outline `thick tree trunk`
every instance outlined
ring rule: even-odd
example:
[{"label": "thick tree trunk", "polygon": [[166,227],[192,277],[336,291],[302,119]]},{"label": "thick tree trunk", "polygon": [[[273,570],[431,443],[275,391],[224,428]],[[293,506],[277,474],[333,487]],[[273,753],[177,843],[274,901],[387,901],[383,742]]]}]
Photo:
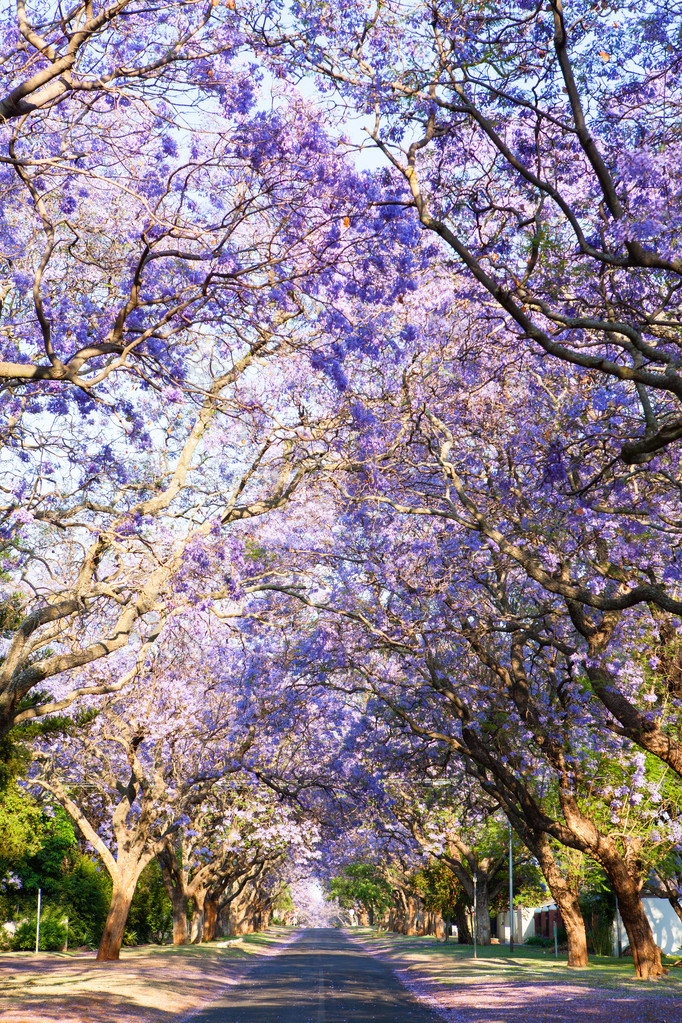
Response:
[{"label": "thick tree trunk", "polygon": [[[654,941],[650,925],[645,913],[638,884],[626,861],[611,838],[602,834],[591,821],[583,816],[574,798],[560,788],[560,800],[565,821],[588,855],[593,856],[605,870],[616,896],[622,920],[627,932],[633,954],[636,975],[640,979],[654,980],[668,972],[662,967],[660,950]],[[635,862],[635,876],[637,867]]]},{"label": "thick tree trunk", "polygon": [[477,883],[476,896],[476,929],[477,941],[479,945],[491,945],[490,918],[490,891],[487,877],[484,876],[484,881]]},{"label": "thick tree trunk", "polygon": [[636,974],[639,979],[656,980],[668,972],[662,966],[660,949],[655,943],[649,922],[646,916],[640,894],[631,878],[627,874],[627,880],[617,886],[612,875],[608,873],[616,894],[621,918],[627,933],[633,955]]},{"label": "thick tree trunk", "polygon": [[587,944],[584,920],[578,902],[577,896],[571,892],[553,892],[567,934],[568,952],[568,968],[584,968],[589,965],[587,949]]},{"label": "thick tree trunk", "polygon": [[120,882],[114,881],[109,911],[97,955],[97,961],[115,961],[119,959],[126,924],[137,880],[137,874],[132,878],[127,878]]},{"label": "thick tree trunk", "polygon": [[188,896],[184,890],[175,888],[173,891],[172,902],[173,926],[173,945],[178,946],[187,944],[188,938],[187,915],[188,903]]},{"label": "thick tree trunk", "polygon": [[229,907],[228,932],[230,936],[237,936],[245,932],[242,929],[244,916],[246,909],[247,901],[242,893],[231,900]]},{"label": "thick tree trunk", "polygon": [[463,898],[457,901],[454,914],[458,930],[458,944],[473,944],[473,939],[469,928],[469,924],[467,916],[467,908]]},{"label": "thick tree trunk", "polygon": [[568,949],[568,967],[573,968],[584,968],[588,966],[587,942],[584,922],[578,902],[577,892],[573,890],[557,866],[547,836],[541,833],[540,836],[526,837],[528,846],[536,857],[551,893],[559,909],[567,933]]},{"label": "thick tree trunk", "polygon": [[219,908],[218,913],[216,930],[216,934],[224,937],[229,934],[229,903],[223,903]]},{"label": "thick tree trunk", "polygon": [[189,896],[187,892],[187,872],[180,867],[175,848],[169,844],[157,853],[157,859],[160,866],[164,886],[172,904],[173,934],[173,945],[186,945],[188,940],[187,913]]},{"label": "thick tree trunk", "polygon": [[408,936],[417,935],[419,928],[419,920],[420,910],[419,901],[412,897],[408,897],[407,902],[407,911],[406,924],[404,933]]},{"label": "thick tree trunk", "polygon": [[204,904],[204,914],[203,937],[204,942],[210,941],[215,939],[217,919],[217,904],[214,899],[207,897]]},{"label": "thick tree trunk", "polygon": [[194,944],[202,941],[204,930],[204,906],[206,894],[205,891],[200,891],[193,894],[194,903],[194,907],[192,916],[190,941]]},{"label": "thick tree trunk", "polygon": [[394,890],[395,905],[393,915],[392,929],[397,933],[405,934],[406,930],[407,913],[408,911],[406,898],[404,892],[399,889]]},{"label": "thick tree trunk", "polygon": [[661,960],[661,952],[654,940],[650,925],[645,913],[638,885],[629,870],[626,862],[610,839],[601,838],[598,850],[598,859],[607,874],[616,896],[621,918],[627,932],[633,956],[637,979],[652,980],[658,979],[668,971],[663,968]]}]

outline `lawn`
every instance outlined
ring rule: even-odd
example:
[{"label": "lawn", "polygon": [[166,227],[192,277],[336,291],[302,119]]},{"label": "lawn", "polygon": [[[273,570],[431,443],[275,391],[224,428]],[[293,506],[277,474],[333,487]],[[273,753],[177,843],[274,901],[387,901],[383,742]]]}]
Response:
[{"label": "lawn", "polygon": [[0,1022],[5,1023],[172,1023],[180,1023],[191,1016],[198,1007],[225,994],[230,987],[242,981],[251,965],[294,937],[296,933],[287,928],[274,927],[266,932],[179,947],[153,945],[123,948],[119,962],[97,963],[94,952],[42,953],[20,952],[0,954]]},{"label": "lawn", "polygon": [[578,970],[568,969],[565,952],[555,959],[554,950],[516,944],[512,955],[507,945],[479,946],[475,959],[473,947],[437,941],[434,937],[408,937],[392,934],[377,935],[372,928],[353,928],[346,932],[356,940],[360,939],[367,950],[387,961],[410,990],[438,1010],[445,1019],[457,1023],[514,1023],[531,1019],[539,1023],[583,1023],[679,1023],[682,1018],[682,969],[670,966],[678,957],[664,957],[671,973],[657,983],[648,984],[635,979],[632,959],[592,956],[588,967]]}]

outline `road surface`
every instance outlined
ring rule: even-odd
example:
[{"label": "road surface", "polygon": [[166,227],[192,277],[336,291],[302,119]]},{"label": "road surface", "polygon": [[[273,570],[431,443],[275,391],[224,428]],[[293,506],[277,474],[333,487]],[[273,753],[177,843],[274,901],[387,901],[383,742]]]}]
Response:
[{"label": "road surface", "polygon": [[229,995],[193,1017],[191,1023],[443,1023],[441,1018],[411,997],[395,977],[388,966],[361,950],[342,933],[333,929],[310,929],[301,932],[301,937],[280,953],[259,963]]}]

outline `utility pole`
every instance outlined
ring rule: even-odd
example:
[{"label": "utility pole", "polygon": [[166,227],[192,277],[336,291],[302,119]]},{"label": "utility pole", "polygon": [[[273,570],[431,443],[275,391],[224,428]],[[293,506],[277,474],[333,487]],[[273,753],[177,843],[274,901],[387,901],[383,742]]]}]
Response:
[{"label": "utility pole", "polygon": [[510,953],[513,953],[514,947],[514,929],[513,906],[513,859],[512,836],[512,826],[510,820],[509,825],[509,890],[510,934]]},{"label": "utility pole", "polygon": [[41,890],[39,887],[38,894],[37,915],[36,938],[36,948],[35,950],[37,954],[39,950],[40,928],[41,904]]},{"label": "utility pole", "polygon": [[474,870],[473,877],[474,896],[473,913],[473,922],[474,954],[474,958],[477,959],[477,872]]}]

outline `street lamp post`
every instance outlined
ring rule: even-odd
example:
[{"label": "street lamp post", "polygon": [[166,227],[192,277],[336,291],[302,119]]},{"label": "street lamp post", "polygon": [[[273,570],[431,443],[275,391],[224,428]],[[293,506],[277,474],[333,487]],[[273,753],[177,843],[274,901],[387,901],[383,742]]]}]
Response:
[{"label": "street lamp post", "polygon": [[474,958],[477,958],[477,872],[474,870],[473,877],[474,898],[473,903],[473,924],[474,954]]},{"label": "street lamp post", "polygon": [[514,947],[514,939],[513,930],[514,926],[513,911],[513,860],[512,837],[512,825],[509,821],[509,888],[510,934],[510,953],[513,953]]},{"label": "street lamp post", "polygon": [[40,930],[41,902],[41,890],[39,887],[38,892],[37,917],[36,928],[36,946],[35,950],[36,954],[39,952]]}]

